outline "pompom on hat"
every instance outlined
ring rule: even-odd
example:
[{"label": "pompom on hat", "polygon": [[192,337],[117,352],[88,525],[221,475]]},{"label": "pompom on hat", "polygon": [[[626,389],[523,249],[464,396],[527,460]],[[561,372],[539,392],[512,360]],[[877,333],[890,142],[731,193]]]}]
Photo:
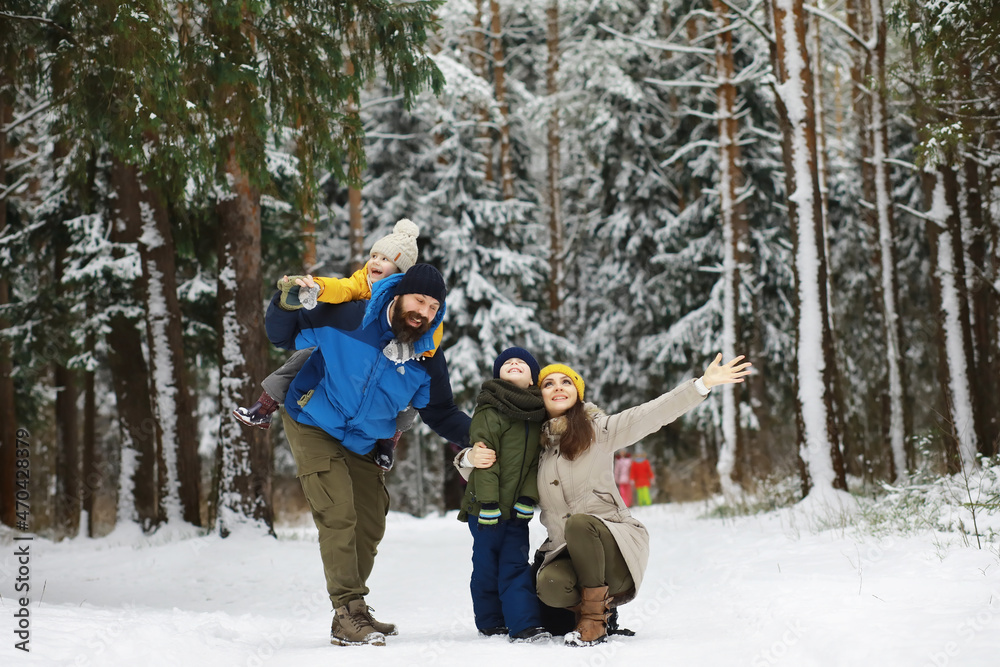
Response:
[{"label": "pompom on hat", "polygon": [[584,398],[585,383],[581,375],[565,364],[551,364],[542,368],[538,375],[538,379],[539,387],[546,377],[553,373],[562,373],[569,377],[578,391],[578,400],[582,402]]},{"label": "pompom on hat", "polygon": [[404,274],[395,287],[394,296],[402,296],[408,294],[421,294],[431,297],[444,304],[447,291],[443,277],[437,269],[428,264],[413,264]]},{"label": "pompom on hat", "polygon": [[504,363],[510,359],[515,358],[522,360],[528,365],[531,373],[533,382],[538,383],[539,379],[539,364],[531,354],[523,348],[517,347],[510,347],[503,351],[496,359],[493,366],[493,378],[499,378],[500,370]]},{"label": "pompom on hat", "polygon": [[401,272],[405,273],[417,262],[418,252],[416,239],[419,235],[419,227],[407,218],[399,220],[395,225],[393,232],[377,241],[371,248],[371,253],[380,253],[394,263]]}]

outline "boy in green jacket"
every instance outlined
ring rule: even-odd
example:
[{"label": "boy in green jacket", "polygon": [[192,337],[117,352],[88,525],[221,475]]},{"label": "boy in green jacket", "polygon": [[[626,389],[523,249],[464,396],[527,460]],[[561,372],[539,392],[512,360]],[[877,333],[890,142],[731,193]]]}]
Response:
[{"label": "boy in green jacket", "polygon": [[508,634],[511,642],[532,642],[552,637],[542,628],[538,601],[527,556],[529,548],[529,525],[538,496],[537,477],[541,427],[545,412],[537,382],[539,365],[532,355],[522,348],[512,347],[502,352],[494,363],[492,380],[485,381],[478,398],[470,429],[470,443],[481,442],[496,452],[496,461],[491,468],[475,469],[471,474],[458,518],[468,522],[473,538],[473,571],[470,585],[477,628],[483,636]]}]

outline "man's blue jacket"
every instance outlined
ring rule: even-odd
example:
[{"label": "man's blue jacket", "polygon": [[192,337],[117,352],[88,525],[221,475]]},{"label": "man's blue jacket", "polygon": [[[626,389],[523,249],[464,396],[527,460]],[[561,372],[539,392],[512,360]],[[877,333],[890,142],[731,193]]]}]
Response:
[{"label": "man's blue jacket", "polygon": [[[272,299],[265,318],[267,336],[274,345],[287,349],[316,348],[289,386],[284,404],[289,416],[299,423],[320,427],[355,453],[368,454],[377,440],[394,436],[397,414],[411,404],[418,409],[424,422],[443,438],[463,446],[467,446],[470,418],[455,405],[445,358],[440,351],[429,357],[420,356],[398,365],[384,354],[383,349],[394,337],[388,321],[388,309],[393,297],[394,287],[403,274],[396,274],[374,283],[371,301],[356,301],[339,304],[322,304],[313,310],[286,311],[279,306],[280,291]],[[433,349],[433,333],[445,315],[443,303],[428,332],[414,344],[417,356]]]}]

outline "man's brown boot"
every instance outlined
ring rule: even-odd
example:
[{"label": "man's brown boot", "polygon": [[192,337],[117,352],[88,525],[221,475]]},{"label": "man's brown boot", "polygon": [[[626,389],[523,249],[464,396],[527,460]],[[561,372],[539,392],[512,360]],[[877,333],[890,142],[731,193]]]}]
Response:
[{"label": "man's brown boot", "polygon": [[367,606],[363,599],[357,599],[349,602],[345,605],[335,609],[331,632],[331,643],[343,646],[363,645],[367,644],[381,646],[385,646],[385,638],[383,633],[377,631],[367,619]]},{"label": "man's brown boot", "polygon": [[592,588],[582,588],[581,593],[581,602],[574,609],[579,615],[577,625],[574,631],[566,635],[565,640],[566,645],[589,646],[605,641],[607,636],[607,621],[610,614],[609,607],[608,586]]},{"label": "man's brown boot", "polygon": [[378,621],[373,615],[374,610],[366,604],[364,613],[368,621],[376,631],[380,632],[385,636],[396,636],[398,633],[396,624]]}]

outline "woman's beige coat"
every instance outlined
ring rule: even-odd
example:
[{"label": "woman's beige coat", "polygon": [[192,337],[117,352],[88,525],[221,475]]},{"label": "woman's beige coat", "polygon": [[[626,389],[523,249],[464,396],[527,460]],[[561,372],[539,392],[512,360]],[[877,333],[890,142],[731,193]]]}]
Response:
[{"label": "woman's beige coat", "polygon": [[543,567],[553,560],[566,546],[564,532],[566,519],[572,514],[583,513],[598,517],[609,528],[627,563],[638,592],[649,557],[649,537],[646,528],[633,517],[621,498],[613,473],[614,452],[635,443],[686,413],[705,399],[691,379],[665,395],[641,405],[610,416],[604,414],[592,404],[585,405],[594,423],[596,437],[591,447],[572,462],[560,456],[558,443],[560,427],[565,428],[565,422],[559,418],[547,420],[543,426],[538,478],[540,519],[548,533],[548,538],[539,549],[544,553]]}]

